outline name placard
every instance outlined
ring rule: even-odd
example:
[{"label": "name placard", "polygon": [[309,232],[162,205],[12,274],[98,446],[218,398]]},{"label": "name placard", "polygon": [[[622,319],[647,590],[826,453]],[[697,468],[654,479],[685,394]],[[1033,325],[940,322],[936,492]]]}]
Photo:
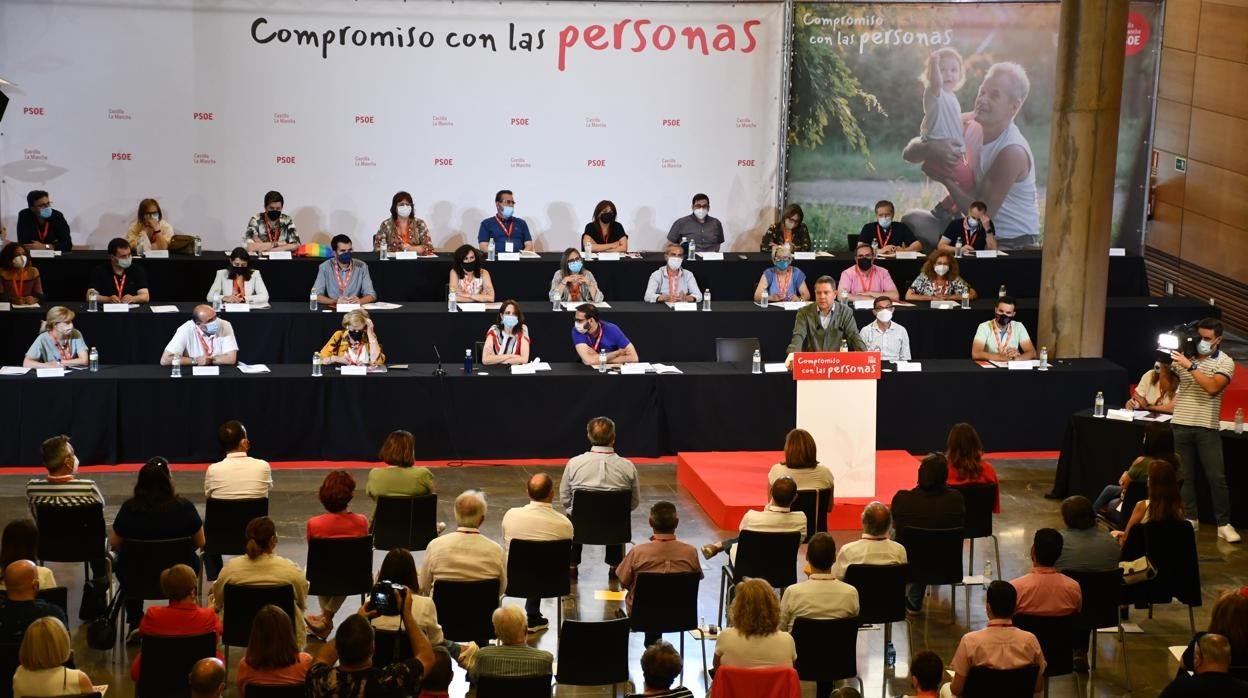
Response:
[{"label": "name placard", "polygon": [[997,250],[979,250],[975,252],[975,258],[994,259],[998,257]]},{"label": "name placard", "polygon": [[362,365],[344,365],[340,367],[340,375],[347,376],[367,376],[367,367]]},{"label": "name placard", "polygon": [[129,312],[130,308],[128,303],[106,303],[101,306],[104,313],[122,313]]},{"label": "name placard", "polygon": [[270,260],[292,260],[292,253],[288,250],[283,251],[272,251],[267,253],[266,257]]},{"label": "name placard", "polygon": [[519,261],[521,256],[519,252],[502,252],[497,254],[497,259],[500,261]]},{"label": "name placard", "polygon": [[27,251],[31,258],[54,258],[56,255],[56,251],[47,249],[31,249]]},{"label": "name placard", "polygon": [[196,365],[192,367],[192,376],[220,376],[220,367],[215,365],[209,366],[202,366]]},{"label": "name placard", "polygon": [[596,254],[599,261],[619,261],[621,258],[621,254],[618,252],[601,252]]},{"label": "name placard", "polygon": [[251,308],[247,303],[225,303],[223,306],[224,311],[229,313],[244,312],[250,312]]},{"label": "name placard", "polygon": [[898,251],[896,254],[896,259],[919,259],[919,253],[915,251]]},{"label": "name placard", "polygon": [[171,256],[168,250],[149,250],[145,256],[149,259],[167,259]]},{"label": "name placard", "polygon": [[725,258],[723,252],[698,252],[698,257],[705,261],[721,261]]},{"label": "name placard", "polygon": [[339,313],[344,313],[360,309],[361,305],[357,303],[340,303],[336,305],[336,311]]},{"label": "name placard", "polygon": [[793,258],[796,260],[816,260],[816,253],[813,251],[799,251],[793,253]]},{"label": "name placard", "polygon": [[49,378],[62,377],[66,375],[66,370],[62,367],[57,367],[53,368],[36,368],[36,376],[40,378]]}]

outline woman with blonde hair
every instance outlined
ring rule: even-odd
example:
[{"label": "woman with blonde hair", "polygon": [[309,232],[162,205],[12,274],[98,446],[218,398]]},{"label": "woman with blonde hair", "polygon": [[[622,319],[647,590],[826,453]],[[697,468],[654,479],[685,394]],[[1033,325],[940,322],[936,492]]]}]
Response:
[{"label": "woman with blonde hair", "polygon": [[76,316],[73,311],[63,306],[54,306],[48,310],[39,335],[35,339],[23,358],[23,366],[29,368],[47,368],[79,366],[84,367],[88,365],[88,349],[82,334],[74,327],[73,322]]},{"label": "woman with blonde hair", "polygon": [[17,696],[77,696],[94,692],[92,681],[84,672],[63,666],[70,659],[70,638],[64,624],[56,617],[43,617],[33,622],[25,631],[18,654],[19,665],[12,679],[12,695]]},{"label": "woman with blonde hair", "polygon": [[144,255],[153,250],[167,250],[175,232],[172,227],[163,217],[163,213],[157,201],[152,198],[145,198],[140,202],[136,219],[125,234],[125,238],[129,244],[133,254]]},{"label": "woman with blonde hair", "polygon": [[356,309],[346,313],[342,320],[342,329],[335,332],[320,351],[323,364],[366,365],[379,365],[384,363],[385,356],[376,334],[373,322],[366,310]]},{"label": "woman with blonde hair", "polygon": [[275,555],[278,538],[273,520],[266,516],[252,519],[246,530],[246,555],[232,558],[222,569],[212,588],[210,600],[218,614],[224,613],[224,593],[226,584],[250,586],[290,585],[294,592],[294,638],[299,647],[304,647],[306,630],[304,619],[309,585],[302,569],[291,560]]},{"label": "woman with blonde hair", "polygon": [[247,685],[303,685],[312,660],[311,655],[302,651],[294,641],[292,622],[286,612],[277,606],[270,604],[261,608],[253,619],[245,656],[238,664],[236,681],[240,696],[247,696]]},{"label": "woman with blonde hair", "polygon": [[776,594],[767,582],[759,579],[748,579],[735,585],[735,597],[732,602],[729,615],[732,626],[722,630],[716,645],[713,664],[716,668],[722,665],[745,668],[758,668],[792,666],[797,654],[792,636],[787,632],[779,629],[780,617],[780,607]]}]

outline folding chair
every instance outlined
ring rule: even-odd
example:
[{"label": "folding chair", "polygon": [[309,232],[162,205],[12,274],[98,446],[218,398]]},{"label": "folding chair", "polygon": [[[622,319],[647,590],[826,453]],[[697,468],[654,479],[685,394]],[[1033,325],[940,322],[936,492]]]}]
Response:
[{"label": "folding chair", "polygon": [[187,677],[194,664],[200,659],[216,656],[217,638],[215,632],[192,636],[164,636],[144,635],[141,641],[140,660],[140,680],[136,688],[136,698],[189,698],[190,690]]},{"label": "folding chair", "polygon": [[473,641],[484,647],[495,635],[492,619],[492,612],[499,607],[499,578],[480,581],[462,581],[436,580],[433,584],[432,598],[437,609],[437,615],[446,638],[459,641]]},{"label": "folding chair", "polygon": [[[638,575],[634,591],[634,599],[629,619],[633,632],[656,633],[678,632],[680,636],[679,644],[681,656],[684,657],[684,632],[698,628],[698,591],[701,579],[701,572],[663,573],[646,572]],[[705,647],[705,637],[701,637],[701,647],[705,681],[708,676]]]},{"label": "folding chair", "polygon": [[373,537],[369,535],[355,538],[315,538],[308,540],[308,550],[306,576],[309,583],[309,594],[321,596],[363,596],[369,593],[373,585],[372,568]]},{"label": "folding chair", "polygon": [[1075,682],[1077,695],[1081,694],[1079,677],[1074,671],[1073,657],[1075,633],[1081,614],[1075,613],[1063,616],[1039,616],[1024,614],[1016,614],[1013,618],[1013,624],[1018,628],[1032,633],[1038,640],[1045,658],[1046,666],[1044,672],[1046,698],[1049,694],[1049,679],[1054,676],[1073,675]]},{"label": "folding chair", "polygon": [[892,623],[905,621],[908,640],[912,652],[913,643],[910,639],[910,625],[905,610],[906,589],[910,574],[909,565],[875,565],[853,564],[846,569],[844,581],[857,589],[859,596],[859,621],[864,624],[882,624],[884,628],[885,647],[892,642]]},{"label": "folding chair", "polygon": [[796,582],[796,560],[802,537],[801,533],[771,533],[742,530],[735,549],[735,560],[725,564],[721,570],[721,579],[718,608],[718,621],[722,627],[727,591],[745,578],[758,578],[766,580],[773,588],[784,589]]},{"label": "folding chair", "polygon": [[252,519],[269,515],[269,498],[248,499],[208,499],[205,506],[204,525],[205,542],[204,552],[208,554],[225,555],[240,555],[246,552],[246,529]]},{"label": "folding chair", "polygon": [[962,698],[996,698],[1033,696],[1039,668],[1036,664],[1016,669],[1004,670],[976,667],[972,669],[966,678]]},{"label": "folding chair", "polygon": [[[231,646],[246,647],[249,641],[252,624],[256,615],[264,606],[272,604],[286,612],[295,628],[300,627],[296,613],[294,588],[290,584],[272,585],[243,585],[226,583],[224,587],[223,597],[223,630],[222,643],[224,647],[225,663],[229,666],[229,650]],[[294,638],[299,642],[303,638]]]},{"label": "folding chair", "polygon": [[556,681],[559,685],[598,686],[610,684],[614,698],[616,685],[628,682],[630,673],[628,650],[631,618],[620,618],[596,622],[576,621],[572,620],[564,621],[560,627]]},{"label": "folding chair", "polygon": [[572,540],[534,541],[511,539],[507,556],[507,588],[504,595],[515,598],[556,598],[556,628],[562,627],[562,609],[563,597],[570,594],[571,586],[567,571]]},{"label": "folding chair", "polygon": [[388,551],[397,548],[405,548],[413,552],[425,550],[429,541],[437,537],[437,494],[430,494],[413,497],[403,497],[381,496],[377,499],[370,530],[374,538],[374,549]]},{"label": "folding chair", "polygon": [[978,483],[949,486],[962,493],[965,505],[964,536],[968,543],[967,576],[974,576],[974,543],[977,538],[992,538],[996,568],[1000,575],[1001,563],[998,540],[993,531],[994,516],[993,511],[998,495],[998,485],[994,483]]},{"label": "folding chair", "polygon": [[856,617],[831,620],[821,620],[799,617],[794,620],[792,632],[797,654],[795,667],[801,680],[817,682],[816,698],[826,698],[833,689],[833,682],[851,678],[858,682],[860,692],[865,690],[862,680],[858,677],[856,640],[861,619]]},{"label": "folding chair", "polygon": [[1121,649],[1119,653],[1123,661],[1123,675],[1128,692],[1130,692],[1130,675],[1128,669],[1125,642],[1126,637],[1119,613],[1119,607],[1122,585],[1122,569],[1117,568],[1102,572],[1064,572],[1070,577],[1079,583],[1082,594],[1082,607],[1076,627],[1080,630],[1091,634],[1090,648],[1090,668],[1095,672],[1097,663],[1097,630],[1101,628],[1116,628]]},{"label": "folding chair", "polygon": [[833,488],[813,490],[798,490],[796,498],[791,508],[792,511],[801,511],[806,515],[807,529],[804,542],[808,542],[815,533],[827,532],[827,518],[833,505]]},{"label": "folding chair", "polygon": [[[967,627],[970,623],[969,591],[962,573],[962,557],[964,534],[964,528],[928,529],[913,527],[903,527],[897,531],[897,541],[906,548],[912,583],[924,584],[930,587],[947,585],[951,586],[951,622],[956,619],[956,595],[953,587],[963,586],[967,609]],[[925,615],[930,609],[925,605]]]}]

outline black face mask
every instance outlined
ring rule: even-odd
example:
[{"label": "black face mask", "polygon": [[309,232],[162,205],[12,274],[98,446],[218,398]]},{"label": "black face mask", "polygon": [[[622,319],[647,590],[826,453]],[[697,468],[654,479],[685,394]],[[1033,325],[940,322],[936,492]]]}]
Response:
[{"label": "black face mask", "polygon": [[477,266],[477,262],[474,260],[472,261],[466,261],[462,262],[462,267],[465,272],[474,272]]},{"label": "black face mask", "polygon": [[232,278],[241,276],[245,276],[247,272],[247,266],[240,267],[231,265],[229,268],[229,276]]},{"label": "black face mask", "polygon": [[364,330],[348,330],[348,334],[351,340],[355,342],[361,341],[365,334]]},{"label": "black face mask", "polygon": [[267,210],[265,213],[266,218],[270,221],[278,221],[281,215],[281,211]]},{"label": "black face mask", "polygon": [[616,220],[616,216],[615,212],[605,212],[599,216],[600,222],[604,224],[611,224]]},{"label": "black face mask", "polygon": [[857,267],[862,271],[866,271],[870,268],[872,264],[872,260],[869,258],[862,258],[856,260]]},{"label": "black face mask", "polygon": [[1012,320],[1012,317],[1004,314],[996,314],[996,320],[1000,326],[1005,327],[1009,325]]}]

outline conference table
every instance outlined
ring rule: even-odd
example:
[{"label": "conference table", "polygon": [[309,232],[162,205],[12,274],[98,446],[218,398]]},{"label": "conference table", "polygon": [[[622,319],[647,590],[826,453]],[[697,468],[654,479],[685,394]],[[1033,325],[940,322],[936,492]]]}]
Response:
[{"label": "conference table", "polygon": [[[37,466],[41,439],[52,434],[70,433],[83,464],[139,462],[158,454],[177,462],[204,462],[220,459],[215,429],[225,420],[238,418],[248,425],[254,455],[271,460],[375,460],[378,447],[393,428],[414,433],[418,459],[566,458],[587,449],[583,427],[589,418],[605,414],[617,421],[620,454],[653,458],[685,451],[778,450],[795,419],[795,385],[788,372],[752,374],[749,363],[678,362],[678,374],[621,375],[574,364],[554,364],[536,375],[516,375],[496,365],[465,376],[461,364],[446,365],[446,375],[434,375],[432,364],[391,365],[386,373],[344,377],[331,366],[314,378],[309,363],[268,365],[269,373],[243,374],[238,367],[222,367],[218,376],[193,376],[186,366],[180,379],[171,378],[168,366],[102,366],[98,372],[76,371],[62,377],[0,376],[13,438],[0,440],[0,464]],[[920,372],[885,372],[878,385],[877,447],[919,453],[943,449],[949,426],[962,420],[975,424],[988,450],[1053,450],[1061,445],[1069,414],[1092,403],[1095,393],[1124,394],[1129,380],[1125,369],[1105,359],[1058,360],[1048,372],[984,368],[966,359],[924,361]]]},{"label": "conference table", "polygon": [[[1082,409],[1071,416],[1064,436],[1052,492],[1053,496],[1061,498],[1073,495],[1082,495],[1094,500],[1106,485],[1114,484],[1140,453],[1147,421],[1126,421],[1092,417],[1090,409]],[[1232,524],[1248,528],[1248,434],[1236,434],[1228,429],[1221,432],[1226,481],[1230,495]],[[1208,483],[1201,468],[1195,468],[1200,521],[1214,523]],[[1108,405],[1115,406],[1122,401],[1111,401]]]},{"label": "conference table", "polygon": [[[356,258],[366,261],[381,299],[396,302],[445,300],[451,257],[448,252],[428,259],[379,261],[376,253],[355,253]],[[153,298],[157,301],[204,298],[217,270],[228,264],[221,251],[204,251],[201,256],[173,255],[167,259],[138,259],[147,274]],[[1039,251],[1021,251],[993,259],[961,258],[961,275],[982,295],[995,297],[1003,284],[1015,298],[1038,298],[1041,284],[1041,259]],[[750,300],[763,270],[771,265],[769,254],[727,252],[722,261],[686,260],[685,267],[693,272],[701,288],[711,288],[714,297],[721,300]],[[499,301],[510,297],[524,302],[547,298],[552,277],[559,266],[560,253],[544,252],[536,258],[487,263]],[[665,263],[661,253],[642,253],[640,260],[626,257],[617,261],[588,260],[585,268],[592,271],[608,300],[641,300],[650,274]],[[31,260],[42,274],[45,296],[50,299],[84,298],[91,269],[108,260],[104,251],[70,252],[52,259]],[[255,259],[273,301],[305,302],[322,258],[296,258],[288,260]],[[1148,292],[1143,257],[1109,257],[1108,297],[1145,296]],[[806,274],[809,284],[824,273],[836,277],[854,261],[842,252],[838,256],[795,261],[794,265]],[[880,261],[903,292],[920,272],[924,258],[912,259],[885,259]]]},{"label": "conference table", "polygon": [[[758,337],[764,360],[782,361],[791,337],[795,313],[773,304],[765,310],[748,301],[713,300],[711,311],[676,311],[665,305],[607,299],[611,307],[602,309],[603,318],[618,325],[636,346],[643,361],[715,361],[715,337]],[[490,323],[496,322],[496,311],[448,313],[445,303],[403,303],[399,309],[372,311],[379,337],[389,361],[436,361],[433,345],[446,361],[461,362],[464,352],[483,339]],[[310,311],[306,301],[299,303],[272,303],[269,309],[221,314],[232,324],[240,347],[240,360],[252,363],[305,363],[341,325],[341,316],[327,310]],[[137,307],[126,313],[87,312],[84,301],[66,303],[78,313],[74,324],[90,345],[98,347],[102,362],[112,364],[156,364],[162,351],[198,301],[177,302],[177,313],[155,313],[148,307]],[[1182,322],[1198,319],[1218,309],[1188,298],[1109,298],[1103,355],[1138,375],[1153,364],[1157,334]],[[993,299],[972,302],[972,309],[937,310],[926,304],[897,308],[893,319],[909,332],[914,360],[967,358],[977,325],[991,318]],[[571,342],[572,312],[552,312],[550,301],[521,304],[533,343],[532,354],[552,362],[578,361]],[[40,322],[51,302],[39,308],[0,312],[0,363],[17,365],[39,331]],[[1038,310],[1034,298],[1018,301],[1017,317],[1035,337]],[[870,310],[857,310],[854,317],[860,327],[874,320]]]}]

